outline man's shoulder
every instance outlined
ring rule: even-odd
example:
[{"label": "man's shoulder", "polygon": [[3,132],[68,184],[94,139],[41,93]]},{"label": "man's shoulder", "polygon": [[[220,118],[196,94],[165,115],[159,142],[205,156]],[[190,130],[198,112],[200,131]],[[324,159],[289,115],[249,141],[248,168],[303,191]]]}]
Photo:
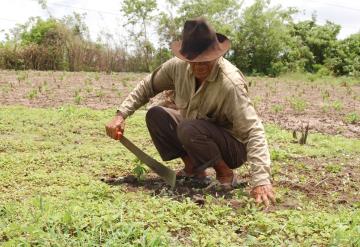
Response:
[{"label": "man's shoulder", "polygon": [[232,90],[236,88],[240,88],[242,90],[246,93],[247,93],[247,84],[246,80],[244,76],[238,68],[225,58],[222,58],[220,65],[221,74],[220,75],[221,79],[223,82],[223,84],[227,89]]},{"label": "man's shoulder", "polygon": [[176,57],[174,57],[166,61],[163,65],[165,65],[175,67],[185,67],[187,66],[187,62],[184,61]]},{"label": "man's shoulder", "polygon": [[187,70],[187,63],[184,61],[176,57],[173,57],[162,64],[156,69],[154,70],[156,71],[161,69],[161,71],[170,75],[173,77],[175,77]]}]

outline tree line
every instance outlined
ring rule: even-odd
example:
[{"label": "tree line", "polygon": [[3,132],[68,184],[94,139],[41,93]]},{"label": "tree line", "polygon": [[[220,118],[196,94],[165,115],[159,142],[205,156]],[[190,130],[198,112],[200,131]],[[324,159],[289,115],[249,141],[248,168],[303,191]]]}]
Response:
[{"label": "tree line", "polygon": [[[295,22],[293,17],[299,10],[292,8],[284,8],[280,6],[270,7],[270,1],[256,0],[253,5],[243,9],[242,1],[235,0],[185,0],[181,1],[165,0],[166,7],[160,9],[157,0],[123,0],[120,6],[121,15],[127,20],[125,26],[127,30],[126,42],[114,42],[114,34],[105,33],[96,41],[90,40],[88,27],[84,21],[84,15],[76,13],[59,19],[52,17],[45,19],[33,17],[25,24],[17,25],[0,44],[0,68],[5,69],[63,70],[72,71],[150,71],[168,59],[172,57],[169,45],[172,41],[180,39],[183,24],[187,19],[202,16],[206,17],[217,31],[228,36],[232,42],[232,48],[225,56],[246,74],[276,76],[282,73],[297,71],[315,73],[320,75],[351,76],[360,77],[360,31],[342,40],[336,39],[342,27],[329,21],[322,25],[318,24],[315,16],[308,20]],[[158,42],[157,47],[151,42],[149,33],[151,29],[156,29]],[[46,1],[40,1],[45,9]]]}]

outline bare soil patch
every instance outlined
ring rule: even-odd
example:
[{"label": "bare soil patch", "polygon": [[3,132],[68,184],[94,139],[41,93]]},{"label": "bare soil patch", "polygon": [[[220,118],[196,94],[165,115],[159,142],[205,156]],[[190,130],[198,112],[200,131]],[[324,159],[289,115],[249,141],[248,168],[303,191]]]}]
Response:
[{"label": "bare soil patch", "polygon": [[[360,121],[355,119],[354,123],[350,121],[350,114],[360,117],[360,82],[351,84],[344,81],[337,83],[331,82],[327,83],[299,81],[275,78],[248,78],[249,84],[249,93],[253,103],[264,122],[276,123],[286,129],[299,130],[308,122],[312,131],[330,134],[338,134],[348,137],[360,138]],[[99,109],[116,108],[127,95],[146,74],[134,73],[115,73],[111,74],[79,72],[74,72],[6,71],[0,71],[0,104],[5,105],[19,104],[34,107],[57,107],[67,104],[74,104]]]},{"label": "bare soil patch", "polygon": [[345,81],[339,83],[331,82],[306,82],[277,79],[278,78],[254,78],[249,89],[251,97],[259,114],[264,122],[270,122],[278,124],[284,128],[294,130],[300,130],[305,125],[309,123],[310,130],[322,133],[333,134],[339,134],[348,137],[360,138],[360,121],[358,120],[353,123],[349,123],[349,115],[353,113],[360,117],[360,82],[351,85]]}]

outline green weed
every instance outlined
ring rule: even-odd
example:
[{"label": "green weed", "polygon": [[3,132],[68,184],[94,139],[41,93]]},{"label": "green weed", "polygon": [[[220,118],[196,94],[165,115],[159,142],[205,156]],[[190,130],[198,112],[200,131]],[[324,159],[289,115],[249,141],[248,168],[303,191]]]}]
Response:
[{"label": "green weed", "polygon": [[99,81],[100,77],[98,73],[95,73],[94,79],[97,81]]},{"label": "green weed", "polygon": [[95,94],[97,98],[98,97],[101,101],[105,95],[105,93],[101,90],[97,90]]},{"label": "green weed", "polygon": [[360,115],[356,112],[352,112],[348,114],[345,117],[345,122],[352,124],[355,124],[360,122]]},{"label": "green weed", "polygon": [[27,98],[31,100],[32,100],[38,97],[38,90],[36,89],[32,89],[32,91],[31,89],[29,93],[28,91]]},{"label": "green weed", "polygon": [[275,104],[271,106],[271,108],[272,112],[277,113],[282,112],[284,110],[284,106],[280,104]]},{"label": "green weed", "polygon": [[133,160],[136,165],[133,169],[134,170],[132,170],[138,180],[138,181],[143,180],[145,176],[148,172],[148,170],[141,161],[140,162],[137,158]]},{"label": "green weed", "polygon": [[84,99],[83,98],[82,96],[78,94],[79,95],[75,95],[74,100],[74,102],[78,105],[82,103],[80,102]]},{"label": "green weed", "polygon": [[299,113],[305,111],[306,107],[307,109],[308,104],[304,99],[297,97],[292,97],[288,99],[290,106],[294,111]]},{"label": "green weed", "polygon": [[325,167],[326,171],[333,173],[335,173],[335,174],[340,172],[342,170],[342,166],[339,164],[329,164]]},{"label": "green weed", "polygon": [[[113,110],[94,110],[73,106],[63,106],[59,108],[31,108],[16,106],[0,106],[0,113],[0,131],[0,245],[9,246],[329,246],[357,246],[358,242],[360,216],[357,204],[340,204],[317,197],[309,197],[296,187],[286,187],[285,183],[292,183],[302,187],[307,180],[318,178],[330,168],[314,167],[308,164],[300,166],[296,159],[338,159],[359,160],[359,140],[313,133],[309,136],[308,145],[291,144],[291,133],[271,124],[265,126],[273,162],[278,205],[268,212],[262,211],[248,195],[248,187],[236,189],[222,197],[202,190],[197,191],[204,199],[204,205],[199,205],[187,194],[173,195],[160,181],[158,186],[150,181],[147,174],[142,174],[142,184],[106,184],[99,179],[104,176],[126,176],[139,165],[134,156],[117,142],[105,136],[104,126],[113,116]],[[146,130],[144,111],[139,111],[127,120],[126,136],[155,159],[161,160]],[[180,159],[165,163],[171,168],[178,169],[182,167]],[[242,179],[247,177],[249,166],[242,166],[238,171]],[[350,185],[358,188],[358,183],[354,182]],[[239,206],[233,206],[233,201],[237,201]]]},{"label": "green weed", "polygon": [[343,103],[341,101],[337,100],[333,102],[332,105],[333,109],[336,111],[341,111],[343,108]]}]

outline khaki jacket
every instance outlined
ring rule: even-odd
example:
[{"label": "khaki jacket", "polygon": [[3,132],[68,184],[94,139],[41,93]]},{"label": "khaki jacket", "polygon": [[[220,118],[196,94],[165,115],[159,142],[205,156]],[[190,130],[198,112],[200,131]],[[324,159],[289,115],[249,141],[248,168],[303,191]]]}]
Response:
[{"label": "khaki jacket", "polygon": [[163,64],[138,84],[135,88],[122,103],[118,110],[125,118],[130,115],[136,110],[148,102],[150,98],[165,90],[175,90],[175,102],[182,116],[186,119],[204,119],[213,122],[229,131],[236,139],[246,145],[247,155],[247,160],[251,166],[251,185],[254,186],[262,185],[271,183],[270,172],[270,156],[263,126],[248,96],[247,85],[241,72],[227,60],[221,56],[206,81],[195,93],[195,78],[188,63],[177,58],[173,58]]}]

